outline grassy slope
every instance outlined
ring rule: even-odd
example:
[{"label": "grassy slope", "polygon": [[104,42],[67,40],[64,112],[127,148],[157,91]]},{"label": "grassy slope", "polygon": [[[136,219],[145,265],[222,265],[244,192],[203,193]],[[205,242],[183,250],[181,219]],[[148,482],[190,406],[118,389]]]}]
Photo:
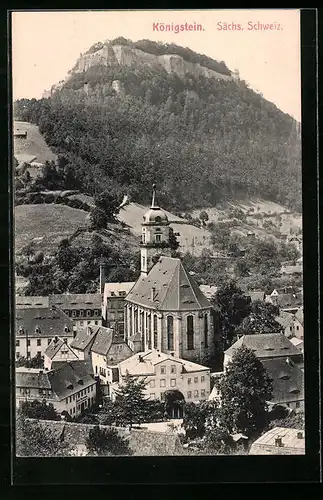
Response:
[{"label": "grassy slope", "polygon": [[64,205],[44,204],[38,205],[20,205],[15,208],[15,241],[16,253],[19,253],[22,248],[33,240],[36,248],[49,253],[56,247],[61,239],[68,237],[79,227],[85,225],[86,216],[89,214],[82,210],[72,208]]},{"label": "grassy slope", "polygon": [[16,121],[14,123],[14,127],[17,127],[27,132],[27,139],[14,139],[14,154],[18,154],[35,155],[36,157],[35,161],[41,163],[48,161],[55,160],[56,156],[47,145],[43,137],[40,133],[37,125],[26,122]]}]

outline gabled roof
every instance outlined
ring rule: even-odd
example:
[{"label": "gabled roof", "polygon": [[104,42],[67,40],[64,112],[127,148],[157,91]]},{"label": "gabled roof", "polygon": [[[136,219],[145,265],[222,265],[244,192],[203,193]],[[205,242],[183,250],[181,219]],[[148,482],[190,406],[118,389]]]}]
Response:
[{"label": "gabled roof", "polygon": [[[16,309],[16,320],[15,324],[17,336],[25,336],[27,331],[28,337],[52,337],[56,335],[62,335],[63,337],[67,337],[73,335],[73,321],[64,312],[57,308],[53,307],[38,307],[40,308],[31,307],[21,308],[23,307]],[[65,327],[67,327],[69,331],[65,333]],[[39,331],[35,332],[38,327]]]},{"label": "gabled roof", "polygon": [[272,333],[268,334],[264,334],[244,335],[225,351],[225,354],[232,357],[237,349],[244,346],[252,350],[258,358],[277,357],[282,357],[299,356],[300,354],[299,350],[290,342],[284,334],[280,333]]},{"label": "gabled roof", "polygon": [[96,309],[101,310],[101,294],[95,293],[97,294],[54,294],[49,296],[49,301],[50,305],[55,305],[61,309]]},{"label": "gabled roof", "polygon": [[15,379],[17,388],[23,388],[46,389],[51,389],[50,380],[49,382],[48,373],[50,372],[45,372],[42,370],[38,370],[37,373],[31,372],[27,369],[24,370],[26,371],[16,370]]},{"label": "gabled roof", "polygon": [[115,283],[105,283],[104,288],[104,298],[113,296],[117,297],[124,298],[124,295],[119,295],[119,292],[126,292],[127,295],[129,292],[135,284],[135,282],[117,282]]},{"label": "gabled roof", "polygon": [[261,361],[273,381],[273,398],[269,401],[272,403],[287,403],[293,401],[299,401],[304,400],[304,375],[301,369],[292,362],[287,362],[285,358],[278,358],[274,359],[265,359]]},{"label": "gabled roof", "polygon": [[73,349],[77,349],[82,351],[86,349],[94,340],[95,339],[97,334],[101,327],[96,325],[94,326],[88,326],[85,328],[79,330],[76,336],[70,344]]},{"label": "gabled roof", "polygon": [[89,373],[83,361],[69,361],[59,367],[59,368],[46,372],[53,392],[57,397],[60,400],[86,387],[95,382],[93,378]]},{"label": "gabled roof", "polygon": [[[128,295],[126,300],[136,304],[158,310],[173,311],[187,311],[203,309],[212,307],[210,303],[193,279],[186,270],[180,259],[165,257],[161,257],[151,270],[147,276],[140,277]],[[155,289],[153,300],[152,299],[152,289]]]},{"label": "gabled roof", "polygon": [[294,319],[293,314],[284,311],[280,311],[280,312],[279,316],[276,316],[275,319],[281,326],[285,329],[291,325],[292,324],[293,324]]},{"label": "gabled roof", "polygon": [[113,342],[114,330],[109,328],[103,327],[99,327],[97,334],[92,346],[91,351],[96,353],[98,354],[105,355],[109,352],[112,342]]},{"label": "gabled roof", "polygon": [[51,359],[53,359],[63,346],[65,345],[68,350],[69,350],[71,355],[73,355],[77,360],[77,356],[63,339],[55,336],[45,350],[44,355]]},{"label": "gabled roof", "polygon": [[[305,438],[298,438],[298,434],[300,433],[304,436],[304,431],[300,429],[289,428],[281,427],[275,427],[262,435],[253,443],[252,448],[255,447],[256,449],[258,445],[269,447],[270,446],[275,448],[275,439],[281,436],[284,447],[303,450],[305,454]],[[277,448],[278,451],[282,448]]]},{"label": "gabled roof", "polygon": [[128,373],[133,376],[146,375],[146,376],[155,374],[155,366],[166,361],[170,361],[171,363],[180,365],[185,373],[193,373],[195,372],[209,370],[209,368],[187,360],[163,353],[158,350],[151,350],[137,353],[125,360],[119,363],[121,375],[124,376]]},{"label": "gabled roof", "polygon": [[17,310],[18,309],[30,307],[36,308],[45,307],[49,308],[49,297],[47,296],[24,296],[16,295],[15,305]]}]

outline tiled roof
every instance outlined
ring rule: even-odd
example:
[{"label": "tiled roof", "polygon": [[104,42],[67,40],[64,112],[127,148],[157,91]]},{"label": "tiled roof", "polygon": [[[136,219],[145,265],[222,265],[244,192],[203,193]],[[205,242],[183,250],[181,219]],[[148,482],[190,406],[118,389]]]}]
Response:
[{"label": "tiled roof", "polygon": [[15,379],[17,388],[23,388],[46,389],[50,389],[51,387],[48,375],[49,372],[45,372],[39,369],[37,373],[28,371],[28,369],[25,371],[16,371]]},{"label": "tiled roof", "polygon": [[99,329],[96,335],[96,337],[91,349],[95,353],[103,355],[107,355],[113,341],[114,331],[114,330],[109,328],[103,327],[99,327]]},{"label": "tiled roof", "polygon": [[89,344],[93,342],[97,334],[101,327],[96,325],[94,326],[88,326],[85,328],[79,330],[76,336],[70,344],[73,349],[77,349],[82,351],[86,349],[89,345]]},{"label": "tiled roof", "polygon": [[101,310],[101,304],[102,300],[101,298],[101,294],[55,294],[49,296],[49,301],[50,305],[55,305],[61,309],[96,309]]},{"label": "tiled roof", "polygon": [[51,341],[49,345],[47,347],[44,353],[44,355],[45,355],[51,359],[55,356],[60,349],[65,343],[63,339],[58,337],[54,337]]},{"label": "tiled roof", "polygon": [[131,375],[155,375],[155,365],[169,360],[173,363],[180,364],[186,373],[209,370],[209,368],[190,361],[179,358],[160,352],[157,350],[149,350],[151,351],[140,352],[135,354],[119,364],[121,375],[125,376],[127,372]]},{"label": "tiled roof", "polygon": [[285,329],[291,325],[292,323],[293,325],[293,315],[290,313],[284,311],[280,311],[280,312],[279,316],[276,316],[275,319],[281,326]]},{"label": "tiled roof", "polygon": [[305,450],[305,440],[297,437],[297,433],[302,433],[304,437],[304,431],[300,429],[289,428],[279,427],[275,427],[264,434],[257,439],[252,445],[255,445],[275,446],[275,438],[282,437],[282,441],[285,446],[292,448],[300,448]]},{"label": "tiled roof", "polygon": [[[73,322],[64,312],[57,308],[49,308],[41,307],[39,308],[28,307],[16,309],[16,322],[15,324],[17,336],[25,336],[27,331],[28,337],[52,337],[56,335],[61,335],[65,337],[73,335]],[[69,328],[69,332],[65,332],[65,327]],[[37,328],[39,328],[39,332],[35,332]]]},{"label": "tiled roof", "polygon": [[237,349],[243,345],[253,351],[258,358],[277,357],[298,356],[300,355],[299,351],[287,338],[283,333],[271,333],[269,334],[264,334],[244,335],[225,351],[225,354],[232,357]]},{"label": "tiled roof", "polygon": [[[93,375],[94,375],[92,364],[90,360],[78,360],[78,363],[83,365],[88,374]],[[65,364],[66,364],[66,361],[56,361],[54,360],[51,365],[51,369],[54,370],[56,370],[60,368]]]},{"label": "tiled roof", "polygon": [[24,296],[16,295],[15,306],[20,309],[21,308],[34,307],[38,308],[43,307],[49,307],[49,297],[47,296]]},{"label": "tiled roof", "polygon": [[[127,295],[129,292],[135,284],[135,282],[117,282],[115,283],[105,283],[104,290],[104,297],[110,297],[112,296],[119,297],[119,292],[126,292]],[[120,295],[120,299],[124,297],[124,295]]]},{"label": "tiled roof", "polygon": [[296,337],[293,337],[289,339],[294,346],[301,350],[303,349],[303,340]]},{"label": "tiled roof", "polygon": [[276,403],[286,403],[294,401],[300,401],[304,400],[304,375],[301,369],[292,362],[287,362],[285,358],[277,358],[273,359],[265,359],[261,361],[273,381],[273,397],[269,402]]},{"label": "tiled roof", "polygon": [[[126,300],[136,304],[154,309],[170,311],[188,311],[202,309],[211,307],[210,303],[199,288],[193,279],[185,269],[180,259],[165,257],[161,257],[151,270],[147,276],[140,277],[128,295]],[[153,300],[152,299],[152,289],[155,289]]]},{"label": "tiled roof", "polygon": [[94,383],[94,379],[89,373],[83,361],[70,361],[62,365],[58,368],[47,372],[47,374],[52,390],[59,400],[60,400],[88,386],[92,383]]},{"label": "tiled roof", "polygon": [[278,299],[277,303],[279,307],[298,306],[302,304],[303,300],[302,295],[299,293],[294,293],[296,294],[290,293],[285,293],[287,294],[282,294],[278,295]]}]

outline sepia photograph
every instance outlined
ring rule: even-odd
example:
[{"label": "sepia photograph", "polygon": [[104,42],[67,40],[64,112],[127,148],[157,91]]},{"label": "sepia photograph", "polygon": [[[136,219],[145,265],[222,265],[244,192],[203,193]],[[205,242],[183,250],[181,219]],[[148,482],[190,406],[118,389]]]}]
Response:
[{"label": "sepia photograph", "polygon": [[302,174],[301,108],[301,43],[300,10],[253,10],[13,11],[11,17],[13,222],[14,228],[14,337],[12,353],[15,417],[15,452],[17,457],[82,457],[305,455],[305,439]]}]

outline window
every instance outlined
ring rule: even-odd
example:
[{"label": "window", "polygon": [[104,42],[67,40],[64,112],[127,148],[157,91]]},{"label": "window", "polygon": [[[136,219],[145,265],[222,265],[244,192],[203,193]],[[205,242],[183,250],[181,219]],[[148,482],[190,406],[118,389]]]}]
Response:
[{"label": "window", "polygon": [[140,313],[140,332],[143,333],[144,329],[144,313],[142,310]]},{"label": "window", "polygon": [[161,235],[160,234],[156,234],[155,237],[155,241],[157,242],[161,242]]},{"label": "window", "polygon": [[27,351],[27,358],[30,358],[30,351]]},{"label": "window", "polygon": [[68,397],[66,400],[66,404],[68,404]]},{"label": "window", "polygon": [[165,396],[164,392],[161,392],[160,394],[160,398],[163,402],[165,398]]},{"label": "window", "polygon": [[80,322],[81,327],[84,323],[84,321],[82,319]]},{"label": "window", "polygon": [[190,399],[191,399],[192,395],[191,391],[188,391],[187,394],[187,398]]},{"label": "window", "polygon": [[95,325],[98,325],[98,321],[96,319],[95,321]]},{"label": "window", "polygon": [[42,354],[41,351],[37,351],[37,356],[40,357],[41,357]]},{"label": "window", "polygon": [[73,401],[75,401],[75,394],[73,394]]},{"label": "window", "polygon": [[290,326],[290,331],[292,331],[292,326]]},{"label": "window", "polygon": [[173,316],[167,316],[167,349],[169,350],[173,350],[174,346],[173,345]]},{"label": "window", "polygon": [[157,326],[157,317],[156,313],[153,317],[153,348],[157,349],[157,339],[158,335]]},{"label": "window", "polygon": [[73,310],[72,312],[72,316],[75,317],[76,315],[76,310]]},{"label": "window", "polygon": [[194,319],[192,315],[188,315],[190,316],[187,316],[187,349],[189,350],[193,350],[194,348],[194,325],[193,321]]},{"label": "window", "polygon": [[150,387],[153,388],[155,387],[155,380],[151,380],[150,383]]},{"label": "window", "polygon": [[208,346],[208,316],[209,315],[205,314],[204,319],[204,347],[207,348]]},{"label": "window", "polygon": [[97,374],[98,373],[97,366],[95,366],[95,373]]},{"label": "window", "polygon": [[48,341],[48,346],[51,342],[51,339],[48,339],[47,343]]},{"label": "window", "polygon": [[297,324],[296,328],[297,332],[299,330],[299,326]]},{"label": "window", "polygon": [[160,368],[160,372],[161,374],[165,374],[166,372],[166,367],[165,366],[161,366]]},{"label": "window", "polygon": [[30,340],[27,340],[27,346],[30,346]]},{"label": "window", "polygon": [[205,397],[205,391],[203,388],[201,391],[201,397]]},{"label": "window", "polygon": [[198,383],[198,377],[194,377],[194,383]]},{"label": "window", "polygon": [[143,255],[142,260],[142,266],[144,269],[145,265],[145,258]]},{"label": "window", "polygon": [[20,345],[20,341],[18,340],[16,340],[16,347],[19,347]]},{"label": "window", "polygon": [[87,316],[91,316],[91,310],[87,310],[86,312]]},{"label": "window", "polygon": [[205,376],[201,376],[201,381],[202,383],[205,382]]},{"label": "window", "polygon": [[149,398],[150,400],[154,400],[155,398],[155,393],[150,393]]},{"label": "window", "polygon": [[87,324],[91,324],[91,321],[89,320],[88,319]]},{"label": "window", "polygon": [[172,374],[176,374],[176,365],[171,365],[171,372]]},{"label": "window", "polygon": [[80,313],[81,318],[83,315],[84,317],[84,311],[82,310],[79,311]]},{"label": "window", "polygon": [[171,379],[170,383],[171,387],[175,387],[176,385],[176,379]]},{"label": "window", "polygon": [[200,391],[196,390],[194,392],[194,397],[198,397],[199,396],[199,392]]},{"label": "window", "polygon": [[191,384],[191,378],[188,378],[188,384]]},{"label": "window", "polygon": [[20,357],[20,353],[18,350],[16,353],[16,358],[18,359]]},{"label": "window", "polygon": [[166,387],[166,380],[165,379],[161,379],[160,382],[160,387]]}]

